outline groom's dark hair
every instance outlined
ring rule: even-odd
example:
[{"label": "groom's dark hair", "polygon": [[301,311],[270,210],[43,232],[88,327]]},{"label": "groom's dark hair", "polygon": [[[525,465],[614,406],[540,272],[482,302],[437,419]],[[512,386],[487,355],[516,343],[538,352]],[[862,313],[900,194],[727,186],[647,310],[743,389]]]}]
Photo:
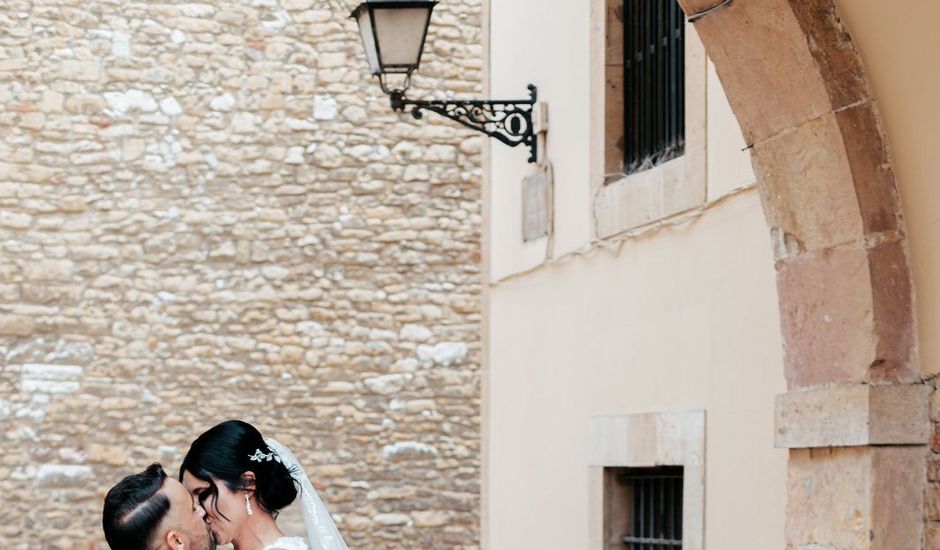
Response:
[{"label": "groom's dark hair", "polygon": [[154,463],[143,472],[127,476],[111,489],[105,497],[102,522],[105,537],[112,550],[149,550],[156,536],[156,532],[170,509],[170,501],[167,495],[160,491],[167,476],[160,463]]}]

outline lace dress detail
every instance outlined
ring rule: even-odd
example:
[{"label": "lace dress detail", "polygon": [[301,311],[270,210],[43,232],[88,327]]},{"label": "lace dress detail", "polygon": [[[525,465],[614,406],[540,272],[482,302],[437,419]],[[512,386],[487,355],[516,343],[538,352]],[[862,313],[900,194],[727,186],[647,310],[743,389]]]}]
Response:
[{"label": "lace dress detail", "polygon": [[264,547],[263,550],[308,550],[308,546],[304,539],[300,537],[282,537],[273,543]]}]

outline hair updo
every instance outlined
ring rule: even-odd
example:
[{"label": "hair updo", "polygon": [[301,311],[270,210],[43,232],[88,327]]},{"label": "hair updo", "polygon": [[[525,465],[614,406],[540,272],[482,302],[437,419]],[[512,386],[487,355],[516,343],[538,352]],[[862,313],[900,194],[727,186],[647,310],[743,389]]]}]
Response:
[{"label": "hair updo", "polygon": [[249,490],[243,475],[248,470],[255,474],[255,498],[263,508],[274,516],[294,501],[297,494],[296,482],[290,470],[278,460],[267,460],[262,457],[260,462],[251,460],[258,450],[263,454],[274,453],[268,447],[259,431],[248,423],[238,420],[230,420],[218,424],[201,435],[193,442],[180,467],[179,480],[183,479],[184,472],[188,472],[196,478],[209,483],[210,487],[201,495],[201,501],[211,500],[215,512],[221,514],[218,510],[218,497],[215,481],[224,482],[230,491]]}]

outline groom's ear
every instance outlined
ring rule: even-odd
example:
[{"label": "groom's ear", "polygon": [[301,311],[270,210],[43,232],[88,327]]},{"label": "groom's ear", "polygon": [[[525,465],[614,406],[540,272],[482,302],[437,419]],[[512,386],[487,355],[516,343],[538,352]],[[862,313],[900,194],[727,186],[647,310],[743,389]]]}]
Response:
[{"label": "groom's ear", "polygon": [[182,536],[177,530],[171,530],[166,533],[164,537],[165,547],[171,550],[185,550],[185,544],[184,540]]},{"label": "groom's ear", "polygon": [[250,471],[247,471],[242,474],[240,479],[243,490],[256,490],[256,477],[254,472]]}]

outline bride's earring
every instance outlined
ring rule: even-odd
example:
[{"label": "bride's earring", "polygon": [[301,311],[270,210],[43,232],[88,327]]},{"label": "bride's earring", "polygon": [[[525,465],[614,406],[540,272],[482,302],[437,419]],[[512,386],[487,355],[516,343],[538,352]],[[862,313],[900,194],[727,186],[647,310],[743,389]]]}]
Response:
[{"label": "bride's earring", "polygon": [[245,497],[247,514],[250,516],[254,514],[253,513],[249,498],[249,496],[246,492]]}]

